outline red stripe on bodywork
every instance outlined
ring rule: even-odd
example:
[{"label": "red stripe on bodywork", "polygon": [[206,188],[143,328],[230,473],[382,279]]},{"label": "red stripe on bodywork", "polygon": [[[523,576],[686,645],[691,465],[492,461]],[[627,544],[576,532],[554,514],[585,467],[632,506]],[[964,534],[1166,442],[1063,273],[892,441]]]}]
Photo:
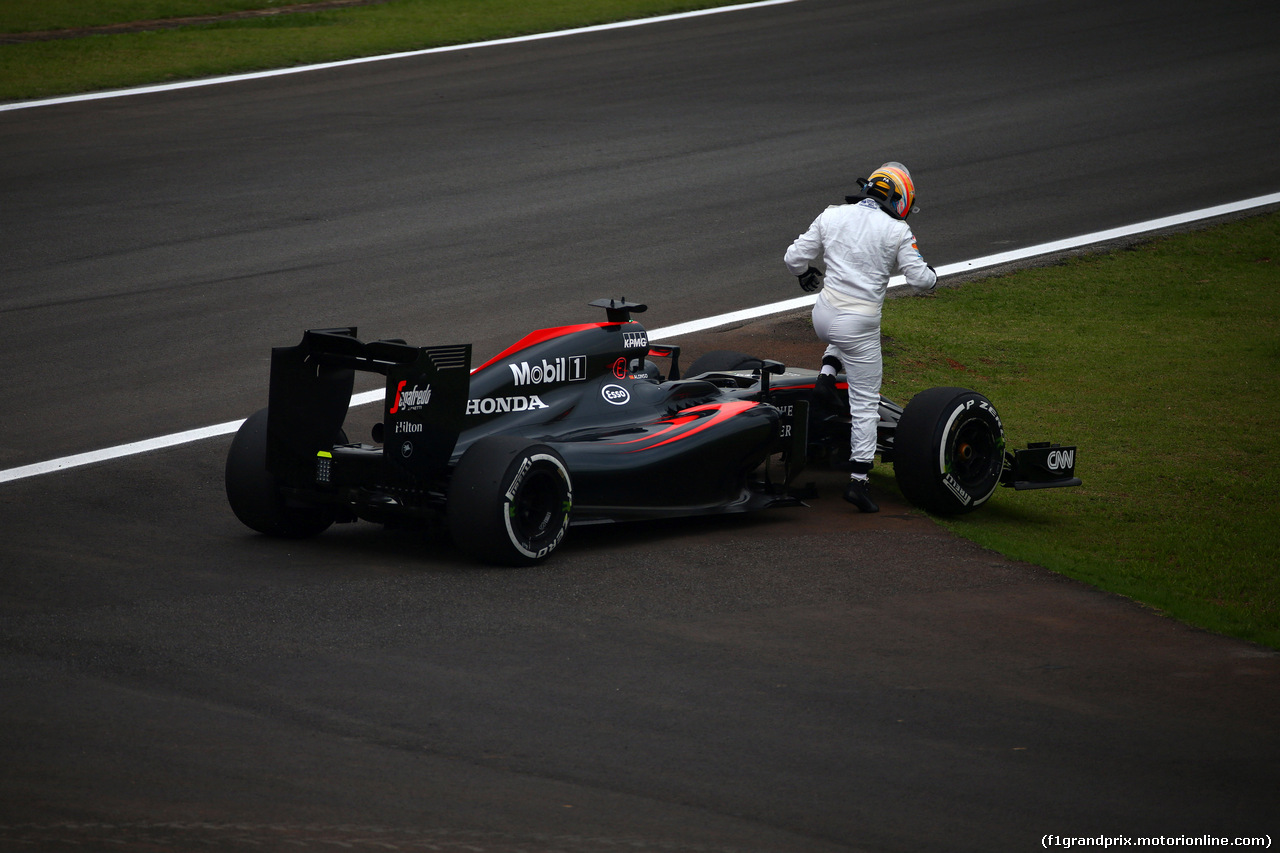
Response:
[{"label": "red stripe on bodywork", "polygon": [[[811,390],[816,388],[816,382],[812,384],[798,384],[786,386],[788,390],[801,389],[806,389]],[[837,382],[835,386],[838,389],[847,389],[848,385],[847,382]]]},{"label": "red stripe on bodywork", "polygon": [[660,424],[669,424],[666,428],[642,437],[625,441],[615,442],[610,442],[613,444],[631,444],[649,441],[666,434],[683,426],[692,421],[698,420],[701,416],[696,414],[687,416],[677,416],[669,419],[657,421]]},{"label": "red stripe on bodywork", "polygon": [[620,327],[624,323],[616,322],[604,322],[601,323],[582,324],[545,329],[532,332],[514,344],[493,357],[472,371],[474,373],[523,350],[550,340],[579,332],[597,328]]},{"label": "red stripe on bodywork", "polygon": [[[684,410],[672,420],[666,422],[672,424],[668,429],[661,431],[658,436],[695,422],[699,422],[696,426],[664,440],[629,452],[639,452],[655,448],[687,438],[761,404],[744,400],[719,404],[708,404],[694,407]],[[709,417],[702,413],[710,413]],[[657,436],[647,436],[651,439]]]}]

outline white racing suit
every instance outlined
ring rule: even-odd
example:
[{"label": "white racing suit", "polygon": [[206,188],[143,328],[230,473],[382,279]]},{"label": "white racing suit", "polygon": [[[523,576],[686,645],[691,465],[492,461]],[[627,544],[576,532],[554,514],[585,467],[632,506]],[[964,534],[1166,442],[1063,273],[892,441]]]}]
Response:
[{"label": "white racing suit", "polygon": [[799,275],[821,256],[825,261],[824,286],[811,313],[817,337],[828,345],[824,356],[838,358],[847,377],[851,419],[851,458],[856,470],[869,471],[875,455],[879,397],[883,371],[880,338],[881,309],[891,275],[900,271],[914,290],[927,293],[936,287],[937,275],[923,260],[909,225],[886,214],[874,200],[864,199],[856,203],[829,206],[788,249],[783,260],[792,274]]}]

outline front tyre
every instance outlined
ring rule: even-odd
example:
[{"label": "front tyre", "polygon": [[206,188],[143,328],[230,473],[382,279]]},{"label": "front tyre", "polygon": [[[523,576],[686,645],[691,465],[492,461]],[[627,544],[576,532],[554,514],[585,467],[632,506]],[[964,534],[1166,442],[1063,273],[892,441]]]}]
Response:
[{"label": "front tyre", "polygon": [[308,538],[318,535],[334,523],[336,514],[330,507],[294,506],[287,503],[277,479],[266,466],[268,409],[262,409],[247,419],[238,430],[229,451],[225,468],[225,489],[230,506],[239,520],[251,529],[268,535],[286,538]]},{"label": "front tyre", "polygon": [[491,564],[517,566],[539,564],[559,546],[568,527],[572,505],[572,481],[561,455],[551,448],[517,436],[490,436],[479,440],[465,451],[454,471],[448,495],[447,516],[454,543],[472,557]]},{"label": "front tyre", "polygon": [[763,363],[761,359],[741,352],[728,350],[716,350],[707,353],[696,359],[693,363],[683,374],[686,378],[692,378],[710,372],[718,372],[752,370],[760,368]]},{"label": "front tyre", "polygon": [[1004,461],[1005,442],[1001,420],[993,405],[982,395],[964,388],[940,387],[929,389],[915,396],[905,408],[895,430],[893,460],[896,481],[907,500],[925,510],[938,515],[960,515],[976,509],[990,498],[999,484]]}]

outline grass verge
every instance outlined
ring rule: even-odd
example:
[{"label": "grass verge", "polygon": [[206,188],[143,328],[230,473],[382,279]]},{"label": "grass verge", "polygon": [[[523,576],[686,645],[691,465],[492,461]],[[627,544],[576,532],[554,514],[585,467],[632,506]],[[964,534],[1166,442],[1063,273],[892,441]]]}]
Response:
[{"label": "grass verge", "polygon": [[885,307],[886,396],[903,402],[930,385],[961,385],[983,392],[998,406],[1011,444],[1048,439],[1079,446],[1077,472],[1086,485],[1076,489],[1023,492],[1001,489],[986,509],[944,525],[979,544],[1138,600],[1194,625],[1280,648],[1280,381],[1280,277],[1275,260],[1280,253],[1280,215],[1272,214],[1145,243],[1126,250],[974,282],[929,298],[893,300]]},{"label": "grass verge", "polygon": [[[20,100],[310,64],[529,34],[727,5],[727,0],[462,0],[392,0],[386,3],[227,21],[154,31],[88,35],[67,39],[0,44],[0,101]],[[232,12],[283,5],[262,0],[109,0],[90,4],[65,0],[14,0],[0,4],[0,34],[107,25],[135,21]]]}]

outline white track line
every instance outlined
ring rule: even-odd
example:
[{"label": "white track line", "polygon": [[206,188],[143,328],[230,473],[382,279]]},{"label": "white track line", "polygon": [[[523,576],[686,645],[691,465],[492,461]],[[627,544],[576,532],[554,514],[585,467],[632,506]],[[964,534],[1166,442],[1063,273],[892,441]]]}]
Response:
[{"label": "white track line", "polygon": [[[1247,200],[1065,239],[943,266],[937,269],[940,276],[983,269],[1141,234],[1280,203],[1280,192]],[[0,483],[22,479],[235,433],[244,421],[240,420],[79,454],[0,471]],[[668,339],[721,326],[808,307],[816,301],[816,294],[801,297],[649,331],[650,340]],[[383,388],[352,395],[351,407],[363,406],[381,400],[385,394]],[[905,286],[902,276],[891,279],[891,287]]]},{"label": "white track line", "polygon": [[139,441],[100,450],[87,452],[6,470],[0,472],[0,483],[32,477],[72,468],[139,454],[234,433],[244,421],[241,420]]},{"label": "white track line", "polygon": [[[1280,203],[1280,192],[1255,198],[1083,235],[937,267],[939,277],[964,272],[972,272],[1045,255],[1101,244],[1109,241],[1183,225]],[[741,310],[654,330],[649,333],[650,340],[669,338],[812,306],[816,300],[816,293],[784,301]],[[904,276],[895,276],[890,281],[890,290],[906,286]]]},{"label": "white track line", "polygon": [[11,103],[0,105],[0,112],[104,99],[116,98],[247,81],[351,66],[370,63],[488,47],[492,47],[628,28],[718,14],[792,3],[799,0],[762,0],[754,2],[577,28],[473,43],[446,46],[338,61],[171,83]]}]

